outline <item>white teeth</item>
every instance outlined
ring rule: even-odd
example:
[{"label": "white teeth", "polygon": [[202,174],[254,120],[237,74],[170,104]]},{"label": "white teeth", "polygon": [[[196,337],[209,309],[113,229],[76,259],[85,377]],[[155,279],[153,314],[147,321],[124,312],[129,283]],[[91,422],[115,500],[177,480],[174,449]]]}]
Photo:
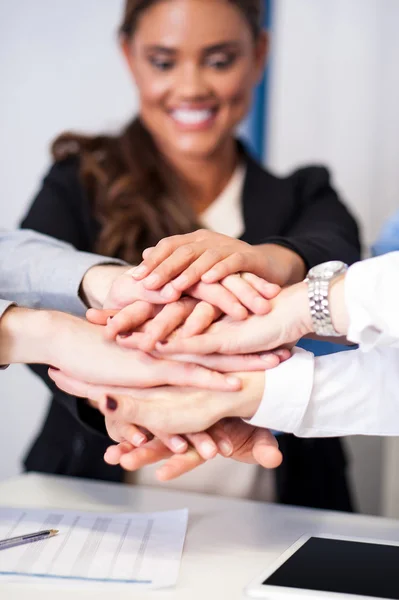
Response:
[{"label": "white teeth", "polygon": [[180,109],[172,111],[172,115],[174,119],[184,125],[197,125],[207,121],[212,117],[212,110],[198,110]]}]

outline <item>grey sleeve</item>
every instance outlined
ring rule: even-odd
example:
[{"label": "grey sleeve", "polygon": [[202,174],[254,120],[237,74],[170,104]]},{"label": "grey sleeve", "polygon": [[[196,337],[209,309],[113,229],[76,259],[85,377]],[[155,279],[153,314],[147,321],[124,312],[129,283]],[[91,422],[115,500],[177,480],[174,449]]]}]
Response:
[{"label": "grey sleeve", "polygon": [[32,308],[44,308],[64,311],[79,315],[85,314],[86,307],[78,296],[79,288],[84,275],[91,267],[101,264],[126,264],[121,261],[102,257],[97,255],[77,251],[69,244],[29,230],[20,230],[11,232],[0,232],[0,298]]}]

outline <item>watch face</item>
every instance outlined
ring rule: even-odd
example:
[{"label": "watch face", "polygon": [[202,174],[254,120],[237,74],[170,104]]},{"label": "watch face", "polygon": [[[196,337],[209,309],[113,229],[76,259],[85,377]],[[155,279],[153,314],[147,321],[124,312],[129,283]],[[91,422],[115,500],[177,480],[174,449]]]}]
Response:
[{"label": "watch face", "polygon": [[347,268],[346,264],[340,261],[332,261],[323,263],[312,268],[309,272],[308,277],[315,278],[330,279],[345,272]]}]

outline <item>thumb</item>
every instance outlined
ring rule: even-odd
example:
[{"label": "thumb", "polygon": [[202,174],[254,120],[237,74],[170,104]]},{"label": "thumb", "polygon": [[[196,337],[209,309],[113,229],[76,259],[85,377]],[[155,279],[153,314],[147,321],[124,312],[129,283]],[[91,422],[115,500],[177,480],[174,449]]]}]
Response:
[{"label": "thumb", "polygon": [[115,310],[88,309],[86,312],[86,318],[90,323],[98,325],[106,325],[109,317],[113,317],[119,311]]},{"label": "thumb", "polygon": [[257,428],[254,434],[253,456],[258,463],[265,468],[270,469],[277,468],[282,463],[283,457],[281,452],[278,447],[278,443],[275,437],[267,429]]}]

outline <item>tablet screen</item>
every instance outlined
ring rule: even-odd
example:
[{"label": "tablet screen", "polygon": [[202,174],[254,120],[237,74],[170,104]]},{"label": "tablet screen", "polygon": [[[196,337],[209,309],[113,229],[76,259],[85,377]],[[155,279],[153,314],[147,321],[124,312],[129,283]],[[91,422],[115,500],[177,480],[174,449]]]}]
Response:
[{"label": "tablet screen", "polygon": [[301,547],[262,584],[266,585],[359,595],[395,599],[399,599],[399,547],[374,543],[359,542],[342,540],[317,538],[311,538]]}]

